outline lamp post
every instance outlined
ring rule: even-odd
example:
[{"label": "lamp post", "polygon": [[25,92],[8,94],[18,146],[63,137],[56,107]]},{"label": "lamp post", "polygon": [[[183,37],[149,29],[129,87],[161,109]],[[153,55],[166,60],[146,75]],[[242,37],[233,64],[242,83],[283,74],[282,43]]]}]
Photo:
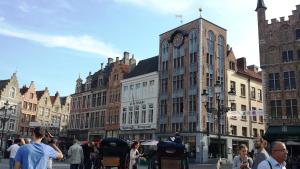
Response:
[{"label": "lamp post", "polygon": [[4,104],[4,105],[1,109],[2,114],[1,115],[1,120],[0,118],[2,126],[1,138],[1,142],[0,146],[3,154],[3,152],[4,152],[2,148],[3,144],[4,132],[5,126],[7,121],[9,121],[11,116],[11,113],[8,113],[14,110],[15,108],[14,106],[10,106],[7,100]]},{"label": "lamp post", "polygon": [[[223,113],[228,111],[230,109],[224,106],[221,106],[221,101],[220,96],[222,89],[222,87],[219,81],[217,81],[214,87],[214,92],[216,96],[217,106],[217,115],[218,131],[217,136],[218,134],[218,156],[219,160],[221,157],[221,153],[222,149],[221,144],[221,112]],[[228,101],[230,101],[231,102],[235,100],[235,92],[233,88],[232,87],[228,93]],[[210,95],[205,91],[207,90],[203,90],[202,96],[206,96]],[[209,110],[208,104],[207,106],[206,104],[206,109]],[[206,126],[209,127],[209,125]],[[207,130],[209,130],[208,128]]]}]

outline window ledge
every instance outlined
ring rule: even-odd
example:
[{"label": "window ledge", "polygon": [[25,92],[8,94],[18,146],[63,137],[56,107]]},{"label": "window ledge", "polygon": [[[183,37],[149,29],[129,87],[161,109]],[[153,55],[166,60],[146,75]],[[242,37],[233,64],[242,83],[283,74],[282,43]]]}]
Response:
[{"label": "window ledge", "polygon": [[241,96],[243,95],[239,96],[242,98],[246,98],[246,96]]}]

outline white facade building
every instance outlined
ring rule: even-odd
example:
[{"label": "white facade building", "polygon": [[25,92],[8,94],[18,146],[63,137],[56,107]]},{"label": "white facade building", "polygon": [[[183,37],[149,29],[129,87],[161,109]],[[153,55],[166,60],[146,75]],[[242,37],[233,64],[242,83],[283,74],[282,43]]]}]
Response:
[{"label": "white facade building", "polygon": [[121,83],[122,87],[121,96],[120,124],[120,137],[131,140],[144,140],[153,139],[155,136],[155,132],[157,128],[158,94],[159,88],[159,77],[157,69],[157,63],[158,57],[154,57],[140,61],[133,71],[129,73]]}]

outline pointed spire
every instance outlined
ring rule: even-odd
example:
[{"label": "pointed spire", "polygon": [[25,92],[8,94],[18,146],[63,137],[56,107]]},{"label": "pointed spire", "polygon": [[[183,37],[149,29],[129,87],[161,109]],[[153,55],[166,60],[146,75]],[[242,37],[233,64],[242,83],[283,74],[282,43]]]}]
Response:
[{"label": "pointed spire", "polygon": [[257,2],[257,6],[255,10],[256,11],[258,11],[258,9],[263,8],[266,10],[267,8],[264,3],[264,0],[258,0]]}]

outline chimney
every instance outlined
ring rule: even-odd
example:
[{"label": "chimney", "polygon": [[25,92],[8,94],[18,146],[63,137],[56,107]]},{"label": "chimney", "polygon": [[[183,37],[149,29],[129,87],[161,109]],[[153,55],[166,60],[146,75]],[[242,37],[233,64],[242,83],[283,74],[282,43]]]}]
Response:
[{"label": "chimney", "polygon": [[101,63],[101,70],[103,70],[103,63]]},{"label": "chimney", "polygon": [[254,65],[249,65],[251,66],[247,66],[248,69],[254,71],[256,73],[258,73],[258,66]]},{"label": "chimney", "polygon": [[123,54],[123,58],[124,64],[127,64],[128,66],[129,62],[129,52],[125,51]]},{"label": "chimney", "polygon": [[113,58],[108,58],[108,65],[109,65],[113,62]]},{"label": "chimney", "polygon": [[237,66],[238,70],[244,70],[245,72],[246,68],[246,58],[244,57],[240,58],[238,58],[237,61]]}]

